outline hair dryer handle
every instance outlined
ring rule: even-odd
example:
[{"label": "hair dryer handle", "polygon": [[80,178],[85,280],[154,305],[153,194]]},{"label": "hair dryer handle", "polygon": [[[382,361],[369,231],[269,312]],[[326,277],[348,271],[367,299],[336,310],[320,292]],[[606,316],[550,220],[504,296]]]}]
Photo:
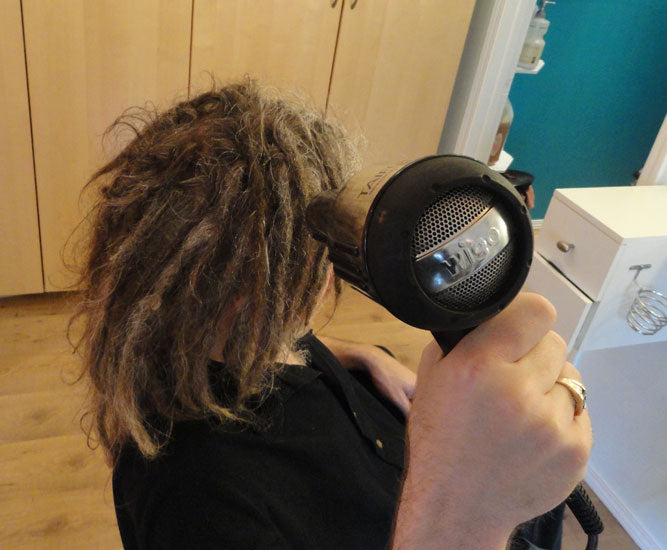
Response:
[{"label": "hair dryer handle", "polygon": [[442,349],[444,355],[447,355],[458,343],[462,338],[476,327],[471,328],[443,331],[431,331],[436,341]]}]

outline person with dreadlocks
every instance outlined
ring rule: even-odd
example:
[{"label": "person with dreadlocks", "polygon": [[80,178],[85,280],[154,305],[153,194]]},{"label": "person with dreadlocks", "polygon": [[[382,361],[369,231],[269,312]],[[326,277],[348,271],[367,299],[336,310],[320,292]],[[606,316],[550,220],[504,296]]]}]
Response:
[{"label": "person with dreadlocks", "polygon": [[[340,127],[305,105],[247,80],[198,95],[160,114],[119,118],[115,125],[130,125],[137,133],[129,144],[91,178],[99,197],[87,220],[92,225],[80,282],[82,300],[72,321],[83,320],[81,349],[85,376],[90,385],[90,436],[98,439],[113,469],[114,502],[122,541],[125,549],[257,549],[504,548],[515,526],[557,506],[583,476],[592,439],[587,413],[574,417],[570,394],[553,381],[560,375],[579,378],[575,368],[565,361],[565,343],[550,330],[556,312],[542,297],[521,294],[507,309],[466,336],[445,358],[434,341],[423,352],[417,377],[375,346],[319,339],[309,330],[312,316],[328,291],[336,287],[324,246],[309,236],[305,218],[308,201],[321,191],[340,189],[359,164],[353,146]],[[545,548],[557,546],[558,529],[548,529],[531,540]],[[355,376],[352,368],[362,366],[371,377]],[[547,516],[558,526],[562,507]]]}]

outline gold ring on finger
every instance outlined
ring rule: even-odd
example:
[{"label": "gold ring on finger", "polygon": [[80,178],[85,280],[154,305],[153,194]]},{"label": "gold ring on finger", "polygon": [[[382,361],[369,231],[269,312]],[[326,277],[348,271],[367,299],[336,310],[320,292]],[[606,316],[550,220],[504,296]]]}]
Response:
[{"label": "gold ring on finger", "polygon": [[574,417],[582,414],[583,410],[586,408],[587,392],[586,387],[580,382],[574,379],[564,377],[560,377],[555,381],[568,389],[574,401],[575,407]]}]

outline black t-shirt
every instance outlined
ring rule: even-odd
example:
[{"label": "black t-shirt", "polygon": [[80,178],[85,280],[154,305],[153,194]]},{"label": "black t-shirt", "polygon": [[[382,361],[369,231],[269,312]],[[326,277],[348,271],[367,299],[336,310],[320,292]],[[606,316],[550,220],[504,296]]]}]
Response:
[{"label": "black t-shirt", "polygon": [[134,446],[125,447],[113,475],[114,498],[121,537],[125,549],[337,549],[381,549],[387,546],[400,487],[404,455],[404,425],[395,409],[386,406],[372,391],[342,367],[328,349],[311,334],[302,341],[311,356],[307,366],[287,365],[277,378],[275,390],[258,411],[269,420],[269,426],[261,430],[218,425],[208,420],[177,423],[169,444],[155,461],[144,460]]}]

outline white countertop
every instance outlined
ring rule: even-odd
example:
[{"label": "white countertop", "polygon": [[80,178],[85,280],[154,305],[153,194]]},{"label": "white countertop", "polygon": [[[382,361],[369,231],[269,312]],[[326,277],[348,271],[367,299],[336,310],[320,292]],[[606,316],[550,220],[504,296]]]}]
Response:
[{"label": "white countertop", "polygon": [[655,236],[667,236],[667,186],[634,186],[555,189],[555,196],[573,209],[594,222],[597,227],[618,241],[628,238]]}]

